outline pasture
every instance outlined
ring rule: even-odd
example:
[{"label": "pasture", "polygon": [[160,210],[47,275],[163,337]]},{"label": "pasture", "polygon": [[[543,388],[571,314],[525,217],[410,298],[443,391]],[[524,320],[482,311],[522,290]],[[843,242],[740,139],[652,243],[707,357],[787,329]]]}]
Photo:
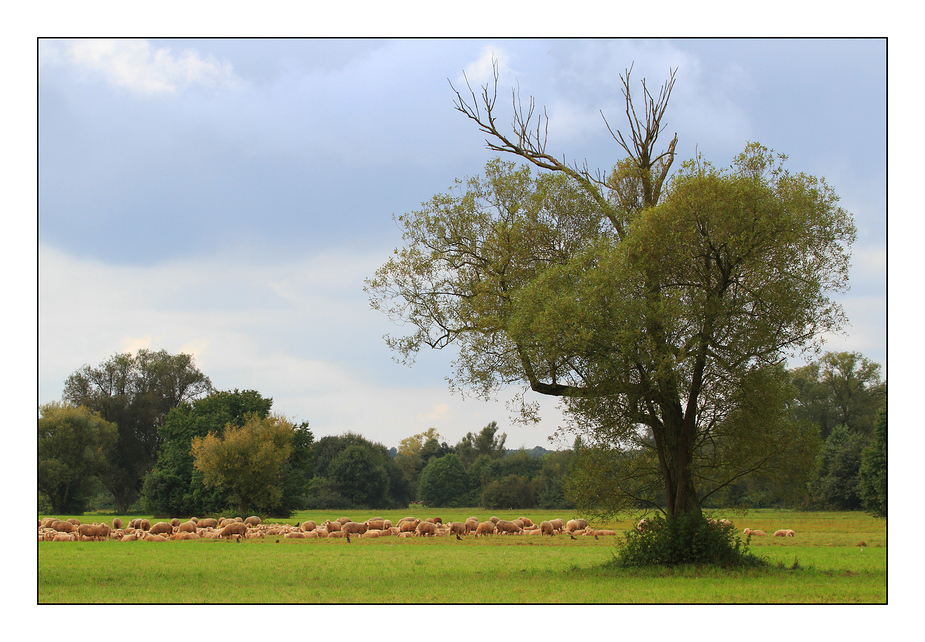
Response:
[{"label": "pasture", "polygon": [[[147,603],[478,604],[786,603],[886,603],[886,522],[860,513],[840,513],[754,510],[744,514],[727,511],[709,511],[715,517],[729,517],[740,532],[745,527],[764,530],[769,535],[752,539],[752,551],[773,563],[767,568],[728,572],[714,568],[628,569],[610,567],[620,537],[514,535],[483,537],[392,537],[308,540],[269,536],[262,539],[149,542],[38,542],[38,603]],[[414,509],[374,513],[397,522],[402,516],[440,517],[445,521],[463,521],[470,515],[511,519],[524,515],[534,521],[571,516],[549,511],[485,511],[477,509]],[[375,515],[351,511],[335,514],[328,512],[302,512],[286,520],[264,520],[289,524],[347,516],[359,522]],[[594,526],[624,532],[635,520],[630,517]],[[79,518],[83,523],[112,521],[112,516],[86,515]],[[796,530],[795,538],[772,537],[772,532],[785,527]]]}]

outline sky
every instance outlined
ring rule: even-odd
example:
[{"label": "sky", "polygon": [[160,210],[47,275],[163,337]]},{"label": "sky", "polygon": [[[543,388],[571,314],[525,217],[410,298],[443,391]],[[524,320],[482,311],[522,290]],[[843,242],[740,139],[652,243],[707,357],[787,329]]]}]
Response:
[{"label": "sky", "polygon": [[116,353],[146,349],[189,353],[217,389],[252,389],[274,400],[273,410],[299,422],[308,421],[315,438],[351,431],[389,447],[432,426],[449,445],[496,420],[510,447],[568,447],[570,443],[550,439],[563,421],[555,401],[540,397],[543,420],[538,426],[516,425],[506,404],[514,390],[488,402],[451,392],[446,382],[454,355],[450,351],[423,352],[411,368],[396,362],[382,337],[403,331],[370,307],[362,285],[402,242],[393,217],[411,211],[461,178],[476,175],[493,156],[477,126],[454,109],[452,89],[489,82],[493,57],[501,65],[499,112],[509,120],[511,90],[533,97],[549,118],[549,151],[607,171],[623,156],[600,116],[622,129],[623,106],[619,74],[633,64],[632,81],[657,87],[677,68],[664,143],[678,132],[678,164],[698,152],[717,165],[725,165],[752,140],[788,155],[788,168],[827,178],[857,225],[849,293],[838,297],[851,321],[843,336],[830,336],[825,349],[856,351],[886,367],[887,44],[883,39],[389,39],[41,39],[38,44],[38,403],[60,400],[66,377],[85,364],[96,366]]}]

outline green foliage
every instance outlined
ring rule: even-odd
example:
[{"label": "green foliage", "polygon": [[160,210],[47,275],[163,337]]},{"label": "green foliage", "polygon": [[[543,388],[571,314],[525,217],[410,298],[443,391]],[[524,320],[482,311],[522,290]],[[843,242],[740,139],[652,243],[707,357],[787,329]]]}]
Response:
[{"label": "green foliage", "polygon": [[406,475],[382,444],[370,442],[356,433],[347,433],[340,436],[324,436],[310,448],[314,459],[314,480],[306,503],[313,506],[319,502],[331,505],[343,497],[348,506],[361,506],[371,508],[384,508],[406,506],[413,500],[413,492]]},{"label": "green foliage", "polygon": [[449,507],[458,506],[469,490],[469,477],[460,459],[454,454],[449,454],[442,457],[431,459],[420,475],[419,494],[423,502],[430,507]]},{"label": "green foliage", "polygon": [[[158,430],[163,442],[155,468],[145,477],[142,493],[142,499],[146,510],[156,515],[201,515],[216,514],[233,507],[234,502],[226,488],[205,486],[203,472],[194,470],[192,450],[193,438],[203,438],[210,434],[222,437],[227,426],[242,427],[248,416],[255,415],[264,418],[269,416],[273,400],[261,396],[256,390],[215,391],[206,397],[182,404],[170,412]],[[311,475],[311,460],[302,453],[310,447],[311,435],[302,424],[296,433],[289,469],[294,471],[295,482]],[[293,504],[292,497],[302,493],[292,483],[287,475],[286,489],[282,502],[288,506]],[[303,443],[307,438],[308,446]]]},{"label": "green foliage", "polygon": [[38,424],[38,489],[48,500],[52,511],[58,513],[82,514],[95,487],[96,475],[106,468],[109,456],[113,453],[118,437],[118,427],[85,407],[76,407],[69,404],[50,403],[41,406]]},{"label": "green foliage", "polygon": [[634,529],[627,532],[618,556],[619,564],[626,567],[647,566],[675,566],[684,564],[711,565],[726,567],[764,565],[764,561],[748,551],[748,541],[742,542],[732,525],[712,524],[700,515],[687,515],[665,518],[660,513],[648,519],[648,525],[643,529]]},{"label": "green foliage", "polygon": [[340,452],[331,463],[328,472],[337,490],[355,505],[371,508],[383,508],[387,506],[388,475],[385,464],[373,449],[359,445],[349,445]]},{"label": "green foliage", "polygon": [[832,510],[857,510],[863,507],[859,484],[859,476],[862,452],[867,442],[861,435],[844,425],[837,425],[830,433],[820,454],[818,468],[818,478],[811,482],[809,488],[815,502],[819,505]]},{"label": "green foliage", "polygon": [[873,438],[867,448],[862,452],[859,476],[861,494],[865,509],[879,517],[886,517],[887,513],[887,414],[884,408],[875,427]]},{"label": "green foliage", "polygon": [[536,506],[535,490],[529,480],[524,477],[515,474],[511,474],[499,480],[491,482],[484,487],[481,496],[480,505],[485,508],[494,509],[522,509]]},{"label": "green foliage", "polygon": [[203,473],[203,480],[206,486],[226,488],[235,501],[240,515],[253,509],[266,515],[278,505],[283,495],[283,476],[286,470],[286,464],[291,452],[295,429],[291,422],[282,417],[271,415],[265,418],[255,414],[247,417],[245,423],[240,427],[228,425],[221,437],[211,433],[204,438],[196,437],[191,442],[195,468]]},{"label": "green foliage", "polygon": [[193,357],[186,354],[171,355],[163,350],[157,352],[141,349],[133,356],[129,353],[117,354],[95,368],[85,365],[67,378],[63,398],[75,405],[84,405],[118,426],[118,441],[108,466],[100,475],[100,479],[114,497],[119,511],[124,513],[139,496],[144,477],[154,466],[163,440],[157,429],[170,411],[211,391],[211,381],[195,367]]}]

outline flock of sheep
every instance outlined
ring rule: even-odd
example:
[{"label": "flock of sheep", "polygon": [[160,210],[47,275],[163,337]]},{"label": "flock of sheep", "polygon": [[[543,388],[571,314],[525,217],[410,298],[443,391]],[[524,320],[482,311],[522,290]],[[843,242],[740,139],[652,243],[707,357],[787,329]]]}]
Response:
[{"label": "flock of sheep", "polygon": [[[142,518],[132,519],[125,527],[119,518],[114,518],[112,523],[82,523],[76,518],[65,520],[47,517],[39,521],[38,536],[39,541],[103,541],[108,539],[124,542],[211,539],[260,539],[270,536],[292,539],[343,538],[349,543],[351,537],[431,537],[454,536],[458,539],[471,535],[478,537],[496,535],[550,535],[568,534],[573,540],[577,536],[615,536],[615,531],[590,527],[585,519],[552,519],[535,524],[530,518],[520,517],[514,520],[504,520],[494,516],[484,522],[472,516],[464,522],[449,522],[444,524],[440,517],[426,518],[404,517],[394,524],[389,520],[377,516],[360,523],[345,517],[319,524],[311,520],[292,525],[275,523],[265,524],[256,515],[245,518],[191,518],[185,522],[175,518],[154,523]],[[795,530],[782,528],[774,533],[774,537],[795,537]],[[744,528],[744,536],[766,536],[765,531]],[[637,531],[646,532],[650,523],[648,519],[641,519],[636,526]],[[707,521],[714,525],[732,526],[728,519],[715,520],[711,518]]]},{"label": "flock of sheep", "polygon": [[496,535],[550,535],[568,534],[573,539],[577,536],[616,536],[616,531],[591,528],[584,519],[542,521],[538,525],[524,516],[511,521],[492,517],[484,522],[473,516],[462,522],[449,522],[444,524],[440,517],[426,518],[405,517],[394,524],[388,519],[377,517],[359,523],[345,517],[319,524],[311,520],[293,525],[275,523],[265,524],[256,516],[245,518],[191,518],[185,522],[177,518],[152,524],[148,519],[137,518],[124,525],[119,518],[113,519],[112,524],[102,523],[85,524],[74,518],[65,520],[49,517],[39,521],[38,537],[40,541],[97,541],[114,540],[124,542],[211,539],[259,539],[270,537],[294,539],[343,538],[349,543],[351,537],[431,537],[454,536],[458,539],[471,535],[478,537]]}]

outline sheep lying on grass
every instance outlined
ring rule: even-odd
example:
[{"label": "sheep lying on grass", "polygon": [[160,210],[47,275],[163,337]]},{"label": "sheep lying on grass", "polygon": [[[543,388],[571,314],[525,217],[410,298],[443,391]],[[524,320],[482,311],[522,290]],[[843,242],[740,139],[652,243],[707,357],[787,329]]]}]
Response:
[{"label": "sheep lying on grass", "polygon": [[783,529],[781,530],[777,530],[774,534],[775,537],[795,537],[795,531],[791,529]]}]

